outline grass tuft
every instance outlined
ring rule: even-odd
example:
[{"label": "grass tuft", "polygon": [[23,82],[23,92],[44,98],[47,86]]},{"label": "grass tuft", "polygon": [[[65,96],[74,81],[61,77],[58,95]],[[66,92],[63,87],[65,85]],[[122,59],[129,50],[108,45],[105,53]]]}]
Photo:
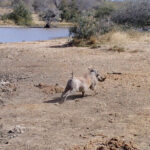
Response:
[{"label": "grass tuft", "polygon": [[125,52],[125,48],[124,47],[120,47],[116,45],[114,46],[113,47],[108,49],[108,51],[119,52],[120,53],[121,52]]}]

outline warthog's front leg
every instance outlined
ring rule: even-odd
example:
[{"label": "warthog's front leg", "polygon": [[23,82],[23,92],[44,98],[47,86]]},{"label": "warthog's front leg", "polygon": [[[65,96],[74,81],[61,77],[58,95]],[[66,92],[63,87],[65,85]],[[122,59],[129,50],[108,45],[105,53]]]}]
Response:
[{"label": "warthog's front leg", "polygon": [[94,96],[98,94],[97,90],[96,85],[91,85],[90,88],[93,92],[92,96]]}]

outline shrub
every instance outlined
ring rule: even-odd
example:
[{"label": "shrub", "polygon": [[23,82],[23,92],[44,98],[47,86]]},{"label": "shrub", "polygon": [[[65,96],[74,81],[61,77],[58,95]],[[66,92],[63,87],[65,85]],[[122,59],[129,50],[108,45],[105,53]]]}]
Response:
[{"label": "shrub", "polygon": [[5,14],[1,16],[1,18],[4,22],[5,21],[8,19],[8,15],[6,14]]},{"label": "shrub", "polygon": [[31,25],[32,21],[31,13],[30,12],[25,6],[23,3],[19,3],[19,4],[14,6],[14,8],[13,12],[7,15],[7,18],[14,21],[16,24],[21,25]]},{"label": "shrub", "polygon": [[115,11],[115,7],[112,2],[102,2],[100,6],[96,8],[95,13],[95,17],[97,21],[98,32],[101,34],[104,34],[110,31],[111,31],[114,26],[114,25],[111,19],[111,14]]},{"label": "shrub", "polygon": [[68,2],[65,1],[67,0],[62,0],[60,4],[59,9],[61,12],[60,16],[62,20],[68,21],[72,21],[72,22],[77,18],[79,13],[79,9],[77,5],[77,2],[75,0],[71,0],[68,4]]},{"label": "shrub", "polygon": [[105,19],[98,20],[97,23],[97,27],[98,33],[102,35],[103,34],[105,34],[109,32],[113,29],[114,29],[115,26],[113,22],[108,18],[103,18]]},{"label": "shrub", "polygon": [[97,31],[97,27],[96,20],[92,15],[83,15],[79,16],[77,20],[76,19],[76,23],[75,26],[70,28],[70,36],[71,34],[74,38],[85,39],[89,39],[91,36],[96,35]]},{"label": "shrub", "polygon": [[108,51],[119,52],[124,52],[125,51],[124,47],[119,47],[121,46],[114,45],[114,46],[108,49]]},{"label": "shrub", "polygon": [[[49,7],[46,5],[45,1],[38,0],[34,0],[32,6],[35,12],[38,13],[43,12],[41,11],[45,10],[45,8]],[[46,6],[47,6],[47,7],[46,7]]]},{"label": "shrub", "polygon": [[123,6],[112,15],[112,19],[115,23],[120,24],[126,25],[127,26],[142,27],[146,26],[150,24],[150,1],[148,0],[133,0],[135,1],[129,0],[131,1],[125,2]]},{"label": "shrub", "polygon": [[98,7],[92,10],[90,10],[90,14],[88,11],[83,12],[76,20],[76,22],[75,26],[70,29],[70,33],[74,38],[83,39],[89,39],[93,36],[96,36],[98,34],[104,34],[112,30],[113,26],[113,22],[111,21],[111,17],[110,17],[112,12],[113,12],[115,8],[113,7],[112,3],[100,3],[102,4]]}]

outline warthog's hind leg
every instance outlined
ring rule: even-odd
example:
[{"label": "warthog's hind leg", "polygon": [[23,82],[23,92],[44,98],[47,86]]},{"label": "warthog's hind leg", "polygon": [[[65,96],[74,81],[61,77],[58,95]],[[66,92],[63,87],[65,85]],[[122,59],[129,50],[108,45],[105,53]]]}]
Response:
[{"label": "warthog's hind leg", "polygon": [[75,91],[71,90],[66,91],[68,92],[62,93],[61,99],[61,103],[65,102],[67,100],[68,96],[69,96]]},{"label": "warthog's hind leg", "polygon": [[85,91],[82,92],[82,97],[86,96],[85,95]]}]

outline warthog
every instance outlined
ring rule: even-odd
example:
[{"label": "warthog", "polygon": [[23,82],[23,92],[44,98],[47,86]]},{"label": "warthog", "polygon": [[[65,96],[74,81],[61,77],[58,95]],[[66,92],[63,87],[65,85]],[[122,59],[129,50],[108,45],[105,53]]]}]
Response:
[{"label": "warthog", "polygon": [[97,70],[89,68],[87,69],[89,69],[89,73],[88,73],[81,77],[74,77],[72,73],[72,79],[71,77],[68,81],[65,89],[61,96],[61,102],[64,102],[67,98],[69,96],[73,93],[76,92],[82,92],[82,96],[84,97],[85,93],[88,89],[92,90],[96,95],[96,86],[98,81],[102,81],[105,79],[101,77],[100,76]]}]

